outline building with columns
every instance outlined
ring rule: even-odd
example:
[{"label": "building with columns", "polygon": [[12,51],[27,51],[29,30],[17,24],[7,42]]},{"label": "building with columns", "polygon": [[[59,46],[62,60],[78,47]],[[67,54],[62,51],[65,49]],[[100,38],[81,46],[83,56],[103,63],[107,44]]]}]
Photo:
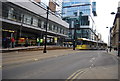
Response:
[{"label": "building with columns", "polygon": [[[0,16],[0,20],[2,23],[2,38],[6,38],[6,37],[10,38],[14,37],[16,41],[15,42],[15,46],[21,46],[25,44],[25,40],[27,37],[29,41],[29,45],[37,45],[37,39],[41,40],[41,45],[45,44],[44,43],[45,35],[46,21],[47,13],[46,15],[47,10],[47,6],[43,4],[40,4],[40,1],[42,0],[35,0],[37,1],[31,0],[27,0],[24,2],[11,2],[13,1],[2,2],[2,16]],[[62,45],[64,40],[64,38],[68,37],[68,32],[69,24],[64,21],[54,13],[50,10],[49,11],[48,17],[47,32],[47,45]],[[4,48],[4,45],[3,46]]]}]

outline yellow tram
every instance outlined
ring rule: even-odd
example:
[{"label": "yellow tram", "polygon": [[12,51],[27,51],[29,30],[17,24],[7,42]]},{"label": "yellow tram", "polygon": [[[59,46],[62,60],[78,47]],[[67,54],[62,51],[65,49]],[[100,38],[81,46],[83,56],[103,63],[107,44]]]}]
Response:
[{"label": "yellow tram", "polygon": [[91,49],[96,49],[105,50],[107,46],[107,44],[103,42],[90,40],[85,38],[78,38],[76,42],[76,49],[86,50]]}]

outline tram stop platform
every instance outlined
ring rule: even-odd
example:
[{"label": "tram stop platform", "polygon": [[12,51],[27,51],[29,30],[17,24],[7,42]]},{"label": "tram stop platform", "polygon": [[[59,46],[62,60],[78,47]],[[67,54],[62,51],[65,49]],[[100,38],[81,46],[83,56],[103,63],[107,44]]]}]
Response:
[{"label": "tram stop platform", "polygon": [[[8,48],[0,48],[0,52],[5,53],[6,52],[19,51],[32,51],[43,50],[44,48],[44,46],[30,46],[26,47],[22,47]],[[62,49],[70,49],[70,47],[57,46],[53,45],[55,46],[46,46],[47,50],[51,50]]]}]

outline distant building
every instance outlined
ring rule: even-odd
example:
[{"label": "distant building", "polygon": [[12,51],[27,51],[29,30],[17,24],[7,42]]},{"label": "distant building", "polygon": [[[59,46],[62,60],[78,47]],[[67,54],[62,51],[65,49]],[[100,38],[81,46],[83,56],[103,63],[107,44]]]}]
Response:
[{"label": "distant building", "polygon": [[[27,37],[29,41],[29,45],[33,45],[31,44],[37,45],[37,40],[39,39],[41,41],[41,45],[45,44],[44,43],[45,35],[44,37],[45,32],[46,22],[46,15],[47,17],[46,10],[47,10],[45,5],[41,4],[39,4],[40,0],[35,0],[38,2],[36,2],[32,0],[26,0],[26,2],[3,2],[2,5],[2,18],[0,15],[0,20],[2,23],[2,38],[6,38],[7,37],[11,38],[14,37],[16,41],[15,40],[15,45],[18,46],[24,45],[25,44],[25,40]],[[64,40],[64,38],[68,37],[68,32],[69,24],[64,21],[56,15],[51,11],[49,11],[48,21],[47,28],[48,29],[47,36],[47,44],[50,45],[62,45]]]},{"label": "distant building", "polygon": [[118,45],[120,40],[119,41],[120,34],[119,36],[120,32],[120,1],[119,3],[117,13],[114,20],[113,27],[111,29],[111,43],[113,48],[118,49]]},{"label": "distant building", "polygon": [[[96,11],[96,2],[92,2],[89,0],[63,0],[62,9],[63,7],[62,11],[63,15],[62,16],[63,20],[64,20],[70,24],[69,29],[69,37],[73,39],[74,37],[74,31],[76,27],[76,37],[79,38],[86,38],[92,40],[97,40],[96,38],[97,36],[95,32],[93,32],[97,29],[96,28],[94,20],[94,16],[97,16]],[[77,6],[78,5],[80,6]]]}]

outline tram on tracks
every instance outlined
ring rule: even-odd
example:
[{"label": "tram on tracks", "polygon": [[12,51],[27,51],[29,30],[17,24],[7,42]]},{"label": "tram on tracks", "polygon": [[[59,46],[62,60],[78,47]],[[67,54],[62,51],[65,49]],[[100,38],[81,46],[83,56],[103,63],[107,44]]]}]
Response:
[{"label": "tram on tracks", "polygon": [[94,50],[96,49],[101,50],[105,50],[107,48],[107,44],[103,42],[90,40],[85,38],[78,38],[76,41],[76,49],[85,50],[92,50],[93,49]]}]

